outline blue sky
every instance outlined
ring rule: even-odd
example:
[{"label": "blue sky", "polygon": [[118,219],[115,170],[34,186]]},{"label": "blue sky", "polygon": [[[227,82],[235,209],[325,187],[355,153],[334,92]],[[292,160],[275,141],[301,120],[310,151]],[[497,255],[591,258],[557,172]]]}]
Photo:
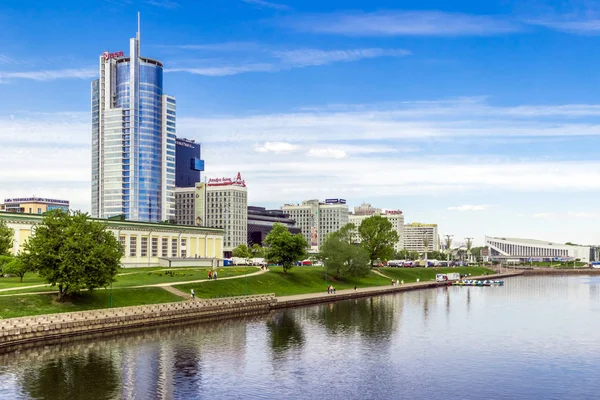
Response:
[{"label": "blue sky", "polygon": [[0,165],[0,198],[33,195],[70,199],[74,207],[88,211],[90,191],[89,85],[98,72],[98,56],[104,51],[128,50],[128,39],[136,33],[136,11],[142,14],[142,55],[161,60],[165,66],[165,92],[178,98],[178,135],[203,142],[208,177],[231,176],[240,171],[248,184],[251,204],[273,207],[310,198],[344,197],[353,206],[365,200],[378,207],[404,210],[406,221],[436,222],[442,234],[453,234],[458,245],[467,235],[482,243],[484,235],[521,237],[600,244],[598,197],[600,193],[598,68],[600,36],[600,1],[389,1],[310,1],[223,0],[212,2],[177,0],[24,1],[4,0],[0,7],[0,135],[4,149]]}]

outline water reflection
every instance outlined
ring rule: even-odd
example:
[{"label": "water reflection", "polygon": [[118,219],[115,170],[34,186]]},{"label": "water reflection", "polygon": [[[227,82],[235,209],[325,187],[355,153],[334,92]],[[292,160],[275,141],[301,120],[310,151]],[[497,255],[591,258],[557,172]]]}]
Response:
[{"label": "water reflection", "polygon": [[111,399],[117,397],[121,384],[120,373],[110,354],[102,354],[96,351],[91,351],[80,355],[70,355],[46,361],[33,366],[26,366],[19,379],[19,384],[29,397],[35,399],[44,399],[48,398],[66,400],[87,398],[88,399]]},{"label": "water reflection", "polygon": [[275,354],[280,354],[291,348],[300,348],[304,341],[304,335],[301,325],[298,323],[290,310],[286,310],[281,312],[276,313],[273,318],[266,322],[266,326],[269,333],[271,348]]},{"label": "water reflection", "polygon": [[334,303],[318,307],[312,317],[320,322],[330,334],[343,334],[356,332],[365,337],[377,337],[388,336],[393,333],[397,323],[398,315],[402,309],[402,305],[392,296],[382,296],[365,299],[355,300]]},{"label": "water reflection", "polygon": [[[126,398],[152,399],[289,398],[297,399],[336,398],[358,399],[373,398],[482,399],[594,399],[600,391],[595,369],[600,363],[600,279],[583,277],[525,277],[508,279],[504,287],[447,287],[282,311],[248,319],[196,325],[189,324],[114,336],[71,341],[0,355],[0,399],[103,399]],[[458,384],[469,377],[481,383],[473,392]]]}]

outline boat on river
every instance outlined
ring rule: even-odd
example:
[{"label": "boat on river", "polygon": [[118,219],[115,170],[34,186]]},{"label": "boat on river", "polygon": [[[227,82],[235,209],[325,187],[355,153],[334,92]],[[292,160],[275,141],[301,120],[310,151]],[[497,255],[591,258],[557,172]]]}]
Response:
[{"label": "boat on river", "polygon": [[487,286],[500,286],[504,285],[504,281],[500,280],[460,280],[462,281],[457,281],[452,283],[453,286],[476,286],[480,287]]}]

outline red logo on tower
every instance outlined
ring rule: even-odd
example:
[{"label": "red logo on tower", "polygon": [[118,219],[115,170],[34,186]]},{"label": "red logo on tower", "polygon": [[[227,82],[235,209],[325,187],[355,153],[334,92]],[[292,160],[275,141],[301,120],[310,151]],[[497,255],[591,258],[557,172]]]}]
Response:
[{"label": "red logo on tower", "polygon": [[110,53],[107,51],[105,51],[102,55],[102,57],[105,61],[111,59],[117,59],[121,57],[124,57],[124,53],[125,52],[121,51]]}]

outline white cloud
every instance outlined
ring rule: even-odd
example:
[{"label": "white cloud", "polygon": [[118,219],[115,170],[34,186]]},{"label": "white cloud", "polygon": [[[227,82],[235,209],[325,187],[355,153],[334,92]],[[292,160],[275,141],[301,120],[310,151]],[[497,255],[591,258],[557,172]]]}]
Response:
[{"label": "white cloud", "polygon": [[160,46],[163,47],[173,47],[188,50],[196,50],[219,51],[243,51],[256,50],[260,48],[260,46],[258,43],[254,42],[238,41],[240,42],[224,42],[220,43],[198,44],[172,45]]},{"label": "white cloud", "polygon": [[548,212],[544,212],[542,213],[537,213],[533,214],[534,219],[535,218],[542,219],[547,219],[554,218],[556,217],[556,213]]},{"label": "white cloud", "polygon": [[264,153],[270,152],[277,153],[287,153],[292,152],[296,150],[298,146],[289,143],[283,142],[267,142],[262,145],[256,145],[254,151]]},{"label": "white cloud", "polygon": [[172,0],[146,0],[145,2],[150,5],[162,8],[169,9],[173,9],[179,7],[179,3],[176,2]]},{"label": "white cloud", "polygon": [[314,157],[340,159],[344,158],[348,155],[343,150],[330,148],[311,148],[307,153],[307,155]]},{"label": "white cloud", "polygon": [[235,65],[226,65],[209,67],[187,68],[175,68],[165,69],[165,72],[185,72],[197,75],[217,77],[234,75],[249,72],[274,72],[278,69],[271,64],[261,63],[259,64]]},{"label": "white cloud", "polygon": [[448,210],[455,211],[482,211],[487,209],[491,206],[487,205],[462,205],[460,206],[452,206],[447,208]]},{"label": "white cloud", "polygon": [[[186,67],[180,67],[165,69],[165,72],[185,72],[198,75],[211,76],[227,76],[251,72],[275,72],[297,68],[312,66],[319,66],[331,64],[337,62],[348,62],[381,57],[400,57],[410,54],[409,50],[397,49],[365,48],[363,49],[333,50],[305,49],[282,51],[275,51],[271,52],[272,59],[268,62],[237,64],[233,64]],[[200,49],[212,46],[219,46],[219,44],[202,46],[190,45],[176,46],[182,48],[196,48]],[[239,44],[231,44],[229,50],[236,48]]]},{"label": "white cloud", "polygon": [[595,35],[600,34],[600,18],[593,16],[588,17],[586,16],[565,15],[560,17],[543,19],[532,19],[527,21],[529,24],[541,26],[551,29],[575,34],[590,35]]},{"label": "white cloud", "polygon": [[23,79],[27,79],[39,81],[47,81],[59,79],[66,79],[70,78],[87,79],[93,78],[98,76],[98,70],[93,68],[79,68],[75,69],[47,70],[16,72],[6,72],[0,71],[0,80]]},{"label": "white cloud", "polygon": [[280,58],[284,63],[292,65],[296,67],[309,66],[316,66],[330,64],[336,62],[348,62],[363,59],[375,58],[387,56],[392,57],[401,57],[411,54],[408,50],[400,49],[365,48],[363,49],[336,50],[329,51],[316,49],[306,49],[275,52],[275,57]]},{"label": "white cloud", "polygon": [[265,8],[269,8],[279,10],[291,10],[291,7],[288,6],[284,4],[276,3],[263,0],[240,0],[245,3],[254,5]]},{"label": "white cloud", "polygon": [[355,36],[463,36],[470,35],[477,36],[503,34],[516,32],[522,29],[521,25],[504,17],[483,15],[474,15],[436,11],[409,11],[393,10],[367,13],[363,12],[339,12],[327,14],[309,14],[284,18],[280,19],[281,25],[305,32],[325,33]]},{"label": "white cloud", "polygon": [[600,217],[600,213],[596,212],[591,212],[573,211],[569,211],[567,214],[572,217],[581,218],[596,218]]}]

